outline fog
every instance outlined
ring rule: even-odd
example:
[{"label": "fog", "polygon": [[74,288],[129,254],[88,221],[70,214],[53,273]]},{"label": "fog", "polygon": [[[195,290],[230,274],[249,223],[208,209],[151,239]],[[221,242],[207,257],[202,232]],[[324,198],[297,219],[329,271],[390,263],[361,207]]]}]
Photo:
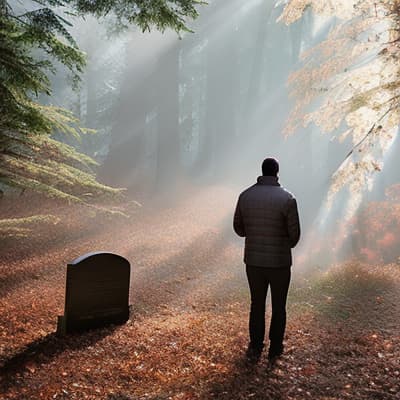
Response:
[{"label": "fog", "polygon": [[[78,95],[71,92],[66,82],[57,79],[54,100],[64,105],[68,97],[75,111],[88,127],[98,129],[99,135],[83,139],[81,146],[101,163],[98,178],[107,184],[128,189],[128,195],[144,204],[156,200],[162,213],[165,199],[169,199],[168,206],[193,196],[193,188],[211,192],[216,186],[229,188],[229,200],[221,223],[229,225],[237,196],[242,190],[254,183],[261,170],[261,161],[268,156],[275,156],[280,162],[280,183],[297,196],[304,238],[295,253],[303,263],[332,263],[351,256],[351,245],[327,244],[336,236],[347,237],[338,223],[353,216],[363,200],[382,199],[384,188],[398,178],[385,171],[397,171],[395,157],[389,151],[385,163],[388,167],[375,177],[372,189],[361,194],[356,208],[348,215],[351,197],[345,189],[337,195],[333,207],[327,207],[326,199],[332,176],[341,165],[352,146],[350,141],[339,142],[321,133],[318,127],[310,126],[289,137],[283,135],[284,126],[293,102],[288,96],[287,80],[290,73],[299,67],[299,57],[302,51],[315,45],[335,23],[332,19],[308,15],[290,27],[276,21],[282,10],[282,5],[275,6],[275,1],[225,1],[219,0],[201,8],[198,20],[190,24],[194,33],[184,33],[180,39],[175,32],[141,32],[134,29],[115,34],[112,20],[75,22],[73,32],[81,48],[88,54],[88,65]],[[323,241],[332,252],[321,257],[314,250],[321,247]],[[230,229],[225,229],[226,235],[234,236]]]}]

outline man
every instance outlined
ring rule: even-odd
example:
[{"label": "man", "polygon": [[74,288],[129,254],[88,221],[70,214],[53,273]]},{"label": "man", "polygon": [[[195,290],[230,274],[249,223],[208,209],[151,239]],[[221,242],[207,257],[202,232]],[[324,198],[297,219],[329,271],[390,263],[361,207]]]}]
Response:
[{"label": "man", "polygon": [[251,303],[249,323],[250,342],[246,353],[248,358],[253,361],[259,361],[264,345],[265,325],[265,306],[268,287],[271,286],[272,314],[269,333],[270,345],[267,357],[271,360],[282,354],[284,348],[283,343],[286,321],[286,301],[290,281],[292,260],[291,249],[298,243],[300,236],[300,226],[296,200],[292,194],[281,187],[278,181],[279,163],[273,158],[268,158],[263,161],[262,168],[263,176],[258,177],[257,183],[240,194],[234,216],[234,230],[240,236],[245,238],[245,244],[244,259],[251,296]]}]

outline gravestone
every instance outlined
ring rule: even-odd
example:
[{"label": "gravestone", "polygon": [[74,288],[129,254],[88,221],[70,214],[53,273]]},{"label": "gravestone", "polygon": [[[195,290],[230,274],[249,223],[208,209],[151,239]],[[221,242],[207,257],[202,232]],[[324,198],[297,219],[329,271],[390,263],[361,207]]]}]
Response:
[{"label": "gravestone", "polygon": [[83,255],[67,265],[65,307],[64,316],[58,317],[58,333],[62,334],[83,331],[89,329],[102,327],[112,324],[124,324],[129,318],[129,295],[130,273],[130,263],[124,258],[116,254],[105,252],[94,252]]}]

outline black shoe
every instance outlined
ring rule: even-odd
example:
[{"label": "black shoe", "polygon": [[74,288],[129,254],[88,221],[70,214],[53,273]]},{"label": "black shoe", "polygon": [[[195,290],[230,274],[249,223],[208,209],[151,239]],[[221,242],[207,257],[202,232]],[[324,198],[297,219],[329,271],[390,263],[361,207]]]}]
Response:
[{"label": "black shoe", "polygon": [[257,363],[260,360],[263,349],[263,347],[254,347],[250,345],[249,345],[246,352],[246,357],[249,362]]},{"label": "black shoe", "polygon": [[271,360],[272,360],[282,355],[284,348],[283,344],[276,345],[271,343],[268,354],[268,359]]}]

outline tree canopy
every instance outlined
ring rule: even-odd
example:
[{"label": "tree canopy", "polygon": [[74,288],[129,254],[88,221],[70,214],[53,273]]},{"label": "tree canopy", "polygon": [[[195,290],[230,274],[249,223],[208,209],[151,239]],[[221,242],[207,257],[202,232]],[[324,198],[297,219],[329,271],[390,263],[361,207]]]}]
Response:
[{"label": "tree canopy", "polygon": [[35,190],[47,195],[77,200],[84,194],[115,193],[113,189],[97,183],[94,177],[92,167],[97,163],[93,160],[70,147],[49,137],[54,132],[60,132],[77,136],[91,132],[79,126],[79,121],[67,110],[50,105],[46,107],[38,102],[39,95],[52,95],[49,74],[56,72],[55,61],[63,65],[71,72],[73,85],[77,85],[85,65],[85,56],[67,29],[72,25],[68,18],[81,17],[90,14],[100,18],[113,13],[119,29],[127,28],[130,24],[136,24],[143,30],[149,30],[154,27],[162,31],[169,28],[179,32],[187,30],[186,19],[197,17],[196,6],[202,2],[196,0],[152,1],[137,1],[33,0],[22,5],[3,0],[0,4],[0,93],[2,100],[0,107],[0,179],[3,184]]},{"label": "tree canopy", "polygon": [[374,172],[382,168],[384,154],[393,142],[398,132],[400,88],[399,64],[400,22],[400,4],[399,0],[387,1],[336,1],[290,0],[286,6],[280,19],[289,24],[299,19],[308,9],[335,18],[334,26],[319,44],[303,52],[301,67],[290,75],[289,84],[292,96],[296,99],[295,106],[289,118],[286,133],[291,135],[300,125],[305,127],[313,122],[326,132],[332,132],[338,141],[351,140],[351,148],[348,154],[343,156],[343,162],[333,176],[333,182],[329,195],[330,200],[346,184],[355,195],[370,184]]}]

